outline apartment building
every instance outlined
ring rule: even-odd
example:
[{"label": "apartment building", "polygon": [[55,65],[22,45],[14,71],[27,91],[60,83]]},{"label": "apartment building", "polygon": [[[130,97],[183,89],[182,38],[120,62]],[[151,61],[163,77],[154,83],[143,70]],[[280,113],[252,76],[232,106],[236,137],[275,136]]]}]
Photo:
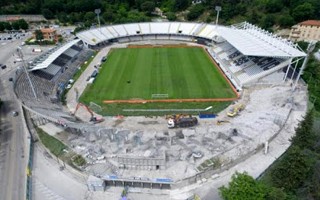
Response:
[{"label": "apartment building", "polygon": [[320,20],[307,20],[293,26],[292,26],[289,38],[290,39],[294,41],[320,41]]},{"label": "apartment building", "polygon": [[43,35],[44,40],[49,40],[53,41],[51,40],[57,41],[58,37],[55,29],[51,28],[43,28],[41,29],[40,29]]}]

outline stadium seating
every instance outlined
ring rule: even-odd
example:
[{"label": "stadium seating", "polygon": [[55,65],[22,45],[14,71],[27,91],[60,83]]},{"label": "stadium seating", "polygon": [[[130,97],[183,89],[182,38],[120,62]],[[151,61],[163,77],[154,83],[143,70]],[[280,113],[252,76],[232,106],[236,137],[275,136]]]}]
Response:
[{"label": "stadium seating", "polygon": [[[78,33],[77,36],[84,41],[92,45],[96,44],[101,43],[110,39],[117,39],[121,42],[127,42],[129,41],[123,37],[142,35],[162,35],[159,39],[174,39],[192,41],[191,36],[196,36],[205,38],[209,38],[208,39],[217,35],[216,31],[214,30],[215,26],[213,25],[203,23],[201,24],[196,23],[176,22],[168,22],[154,23],[146,22],[144,23],[138,23],[118,25],[107,26],[99,28],[89,30]],[[132,41],[137,41],[139,37],[135,37]],[[168,33],[168,38],[163,36]],[[154,39],[158,39],[158,37],[154,37]],[[180,38],[179,35],[184,35]]]},{"label": "stadium seating", "polygon": [[70,59],[79,53],[80,52],[72,48],[70,48],[63,53],[64,54],[70,57]]}]

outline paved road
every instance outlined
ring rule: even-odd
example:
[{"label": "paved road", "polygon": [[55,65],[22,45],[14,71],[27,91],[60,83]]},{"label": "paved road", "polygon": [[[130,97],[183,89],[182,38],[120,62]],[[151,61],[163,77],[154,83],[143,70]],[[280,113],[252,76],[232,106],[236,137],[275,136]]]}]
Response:
[{"label": "paved road", "polygon": [[[0,200],[12,200],[25,199],[26,167],[26,143],[26,132],[24,131],[20,107],[14,96],[12,82],[9,82],[8,79],[14,71],[15,66],[12,61],[13,57],[12,55],[21,41],[14,41],[5,44],[1,43],[0,54],[0,63],[5,63],[8,67],[4,70],[0,70],[0,97],[4,103],[0,111],[1,128],[0,135],[0,196]],[[19,115],[15,117],[11,115],[13,110],[19,110]]]}]

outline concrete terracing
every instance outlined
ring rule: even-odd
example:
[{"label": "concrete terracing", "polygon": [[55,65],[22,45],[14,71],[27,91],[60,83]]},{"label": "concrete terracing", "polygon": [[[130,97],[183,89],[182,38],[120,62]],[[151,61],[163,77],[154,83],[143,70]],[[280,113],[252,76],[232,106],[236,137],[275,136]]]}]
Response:
[{"label": "concrete terracing", "polygon": [[[88,160],[91,164],[85,169],[101,176],[108,174],[116,174],[128,178],[135,176],[151,178],[166,177],[176,181],[188,177],[196,175],[200,171],[205,170],[198,167],[204,162],[209,159],[214,160],[219,160],[221,165],[225,165],[248,154],[264,145],[264,143],[274,136],[285,123],[288,116],[292,108],[301,110],[303,112],[306,108],[306,91],[302,90],[298,92],[292,93],[290,87],[286,85],[270,85],[257,88],[251,88],[245,91],[244,96],[240,101],[246,105],[245,109],[237,117],[231,118],[226,117],[225,111],[221,112],[216,119],[212,119],[200,120],[200,124],[195,127],[187,129],[170,129],[166,128],[166,120],[163,118],[127,117],[121,119],[121,123],[116,119],[110,117],[105,120],[106,128],[102,128],[95,132],[90,132],[83,136],[79,136],[69,135],[67,141],[69,146],[73,146],[75,151],[86,156]],[[139,169],[138,165],[127,167],[121,166],[118,161],[118,155],[145,159],[149,157],[154,158],[161,156],[163,151],[166,155],[166,169],[162,170],[151,170],[147,167],[143,170]],[[225,123],[222,125],[216,125],[217,120],[227,120],[231,123]],[[193,153],[201,153],[200,158],[193,157]],[[103,155],[105,159],[98,160]],[[97,162],[99,167],[95,167]],[[107,163],[102,166],[101,163]]]}]

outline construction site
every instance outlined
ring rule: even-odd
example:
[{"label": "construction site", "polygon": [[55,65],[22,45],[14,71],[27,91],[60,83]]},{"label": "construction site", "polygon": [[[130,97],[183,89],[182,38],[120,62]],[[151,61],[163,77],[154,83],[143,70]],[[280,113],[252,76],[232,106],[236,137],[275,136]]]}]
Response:
[{"label": "construction site", "polygon": [[[175,188],[210,177],[216,172],[243,160],[257,151],[265,148],[266,154],[268,150],[268,144],[282,129],[288,123],[297,124],[297,120],[288,121],[292,109],[302,114],[294,117],[300,118],[306,110],[307,95],[305,87],[292,92],[290,85],[276,84],[262,84],[244,90],[241,99],[222,112],[217,114],[216,118],[200,119],[198,124],[185,128],[168,128],[168,120],[164,117],[108,117],[97,126],[88,129],[84,128],[79,132],[75,133],[67,130],[56,134],[55,136],[85,158],[88,164],[82,169],[88,173],[106,181],[106,186],[120,186],[129,185],[135,187],[161,188],[166,189]],[[86,107],[81,107],[78,112],[78,117],[86,121],[90,118]],[[240,103],[242,108],[233,116],[229,116]],[[161,186],[156,184],[161,179],[165,179]]]}]

